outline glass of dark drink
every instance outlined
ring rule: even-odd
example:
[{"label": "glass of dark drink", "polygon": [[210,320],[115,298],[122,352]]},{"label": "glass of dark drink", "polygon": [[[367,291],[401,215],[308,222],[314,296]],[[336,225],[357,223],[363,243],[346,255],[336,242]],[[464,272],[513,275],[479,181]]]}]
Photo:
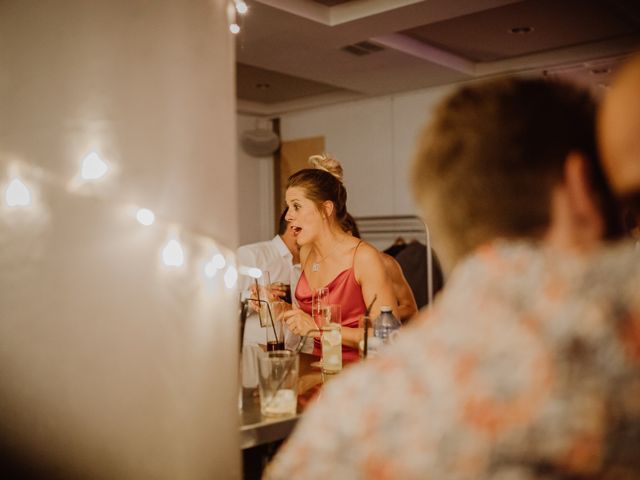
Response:
[{"label": "glass of dark drink", "polygon": [[283,288],[284,288],[285,292],[284,296],[282,297],[283,301],[289,304],[292,304],[292,300],[291,285],[289,284],[282,284]]},{"label": "glass of dark drink", "polygon": [[273,301],[269,303],[271,314],[269,318],[269,323],[266,328],[266,339],[267,351],[276,351],[285,349],[285,344],[284,337],[285,333],[284,322],[284,313],[286,310],[286,305],[284,301]]},{"label": "glass of dark drink", "polygon": [[[292,304],[291,286],[283,282],[275,282],[273,285],[279,290],[278,295],[281,300],[287,303]],[[283,293],[280,292],[285,292]]]}]

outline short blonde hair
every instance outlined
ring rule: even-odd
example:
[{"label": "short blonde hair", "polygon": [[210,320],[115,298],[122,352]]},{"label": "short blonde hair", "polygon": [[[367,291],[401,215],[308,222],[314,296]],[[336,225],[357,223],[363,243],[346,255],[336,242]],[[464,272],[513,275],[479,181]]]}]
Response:
[{"label": "short blonde hair", "polygon": [[562,181],[566,157],[572,151],[579,151],[592,161],[593,177],[603,186],[602,175],[597,165],[594,135],[595,105],[589,93],[571,85],[539,79],[525,79],[507,78],[461,87],[439,104],[430,123],[422,133],[412,167],[412,188],[426,220],[432,227],[438,248],[448,269],[462,257],[482,244],[498,237],[539,238],[549,226],[552,188]]}]

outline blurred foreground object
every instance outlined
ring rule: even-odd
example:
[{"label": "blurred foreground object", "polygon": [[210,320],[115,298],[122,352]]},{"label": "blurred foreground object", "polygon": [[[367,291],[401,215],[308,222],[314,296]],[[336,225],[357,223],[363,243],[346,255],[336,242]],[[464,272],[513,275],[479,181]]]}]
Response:
[{"label": "blurred foreground object", "polygon": [[[237,243],[233,66],[233,42],[228,32],[225,1],[196,0],[191,2],[123,0],[63,0],[53,3],[28,0],[0,2],[1,111],[0,122],[0,357],[0,477],[143,479],[241,478],[237,410],[237,275],[231,250]],[[13,177],[21,179],[7,195],[5,189]],[[142,207],[152,214],[136,219]]]}]

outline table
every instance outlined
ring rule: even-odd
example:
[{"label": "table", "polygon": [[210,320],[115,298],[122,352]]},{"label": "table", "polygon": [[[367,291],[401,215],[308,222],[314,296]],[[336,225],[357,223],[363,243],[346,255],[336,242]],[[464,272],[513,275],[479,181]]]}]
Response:
[{"label": "table", "polygon": [[298,404],[296,416],[277,418],[263,417],[260,412],[259,396],[255,393],[255,389],[243,389],[243,407],[240,430],[241,436],[241,448],[246,449],[284,439],[290,434],[307,404],[316,394],[326,379],[319,368],[311,367],[311,363],[319,359],[311,354],[299,353],[299,362]]}]

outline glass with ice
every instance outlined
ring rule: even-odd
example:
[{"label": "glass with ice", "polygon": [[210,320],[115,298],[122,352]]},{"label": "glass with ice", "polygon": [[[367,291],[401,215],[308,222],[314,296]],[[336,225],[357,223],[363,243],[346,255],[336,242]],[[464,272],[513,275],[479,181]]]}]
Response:
[{"label": "glass with ice", "polygon": [[263,416],[275,417],[295,415],[297,410],[297,388],[299,365],[298,355],[288,350],[261,352],[258,356],[259,387],[261,411]]},{"label": "glass with ice", "polygon": [[340,305],[332,304],[325,307],[323,311],[323,322],[321,339],[322,357],[322,371],[329,374],[336,373],[342,370],[342,348],[341,325],[341,310]]}]

